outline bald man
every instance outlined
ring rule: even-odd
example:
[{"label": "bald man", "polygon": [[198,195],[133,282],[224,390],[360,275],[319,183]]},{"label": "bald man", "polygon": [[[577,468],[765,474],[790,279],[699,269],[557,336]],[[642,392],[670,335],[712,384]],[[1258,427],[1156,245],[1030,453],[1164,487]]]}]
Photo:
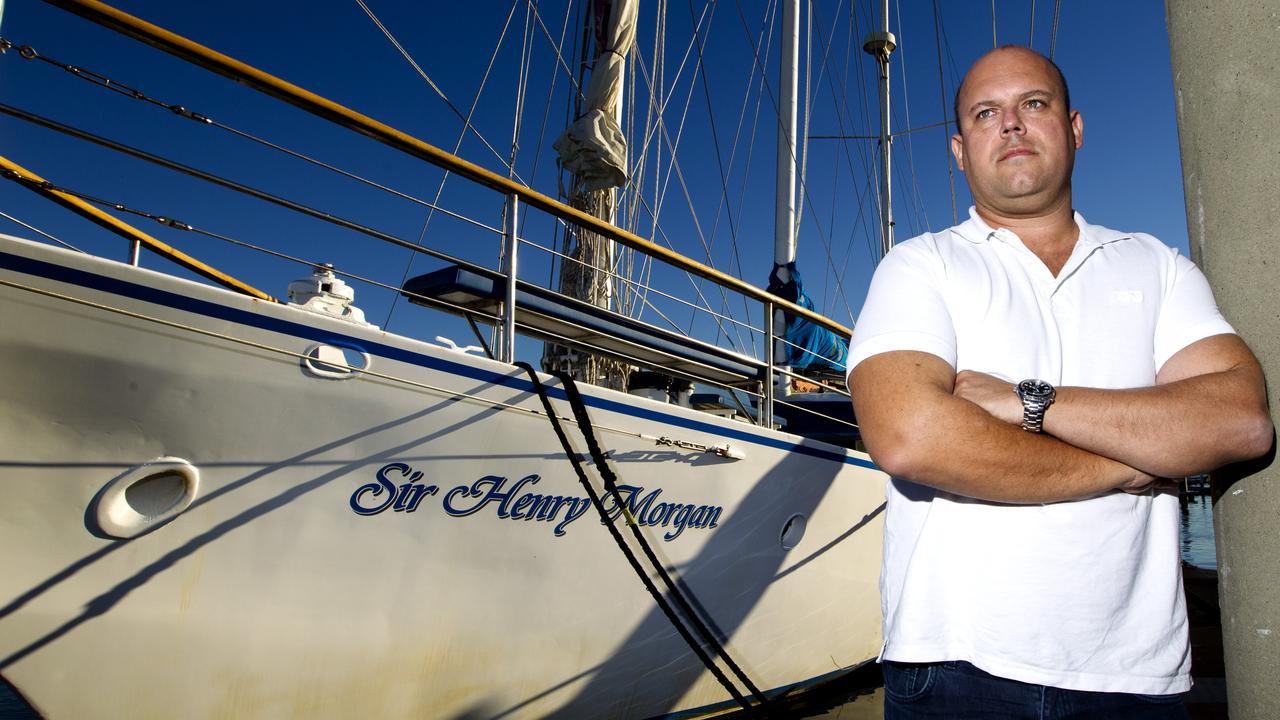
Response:
[{"label": "bald man", "polygon": [[1073,209],[1071,181],[1075,154],[1083,145],[1083,118],[1070,104],[1065,78],[1053,62],[1027,49],[1006,46],[984,56],[970,69],[957,94],[952,151],[974,197],[968,222],[898,244],[879,265],[851,341],[849,385],[863,438],[872,457],[890,476],[881,587],[885,622],[883,655],[887,718],[1186,718],[1180,697],[1191,685],[1187,623],[1180,573],[1178,500],[1167,481],[1265,454],[1273,438],[1260,366],[1218,310],[1204,276],[1191,262],[1151,236],[1090,225]]}]

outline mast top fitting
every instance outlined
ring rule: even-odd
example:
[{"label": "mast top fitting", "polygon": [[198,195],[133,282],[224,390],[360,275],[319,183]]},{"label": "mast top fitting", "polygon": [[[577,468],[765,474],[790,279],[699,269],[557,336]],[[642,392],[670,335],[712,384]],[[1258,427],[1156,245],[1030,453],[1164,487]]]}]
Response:
[{"label": "mast top fitting", "polygon": [[887,61],[889,57],[897,47],[896,38],[891,32],[885,31],[872,31],[865,37],[863,48],[865,52],[878,58]]}]

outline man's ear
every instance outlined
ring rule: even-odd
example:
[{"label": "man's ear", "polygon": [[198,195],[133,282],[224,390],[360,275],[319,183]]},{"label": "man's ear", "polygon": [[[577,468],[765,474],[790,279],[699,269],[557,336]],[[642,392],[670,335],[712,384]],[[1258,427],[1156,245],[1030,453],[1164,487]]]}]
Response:
[{"label": "man's ear", "polygon": [[963,136],[958,133],[952,135],[950,141],[951,152],[960,171],[964,172]]},{"label": "man's ear", "polygon": [[1074,139],[1074,145],[1076,149],[1082,148],[1083,142],[1083,120],[1082,116],[1078,110],[1071,112],[1069,117]]}]

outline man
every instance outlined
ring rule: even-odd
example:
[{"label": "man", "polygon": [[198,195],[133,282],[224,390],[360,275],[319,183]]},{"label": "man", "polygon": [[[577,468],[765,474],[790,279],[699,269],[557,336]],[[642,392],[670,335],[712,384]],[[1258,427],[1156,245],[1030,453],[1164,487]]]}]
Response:
[{"label": "man", "polygon": [[1089,225],[1072,208],[1071,178],[1075,153],[1083,144],[1083,119],[1070,108],[1065,80],[1052,62],[1022,47],[992,50],[971,68],[956,97],[958,131],[950,145],[974,198],[969,221],[941,233],[923,235],[895,247],[878,268],[851,343],[849,384],[862,435],[872,458],[890,475],[882,583],[886,717],[1007,718],[1091,717],[1186,717],[1179,699],[1191,685],[1186,613],[1180,580],[1178,500],[1159,479],[1181,477],[1261,455],[1273,438],[1261,370],[1250,351],[1219,314],[1204,276],[1189,261],[1151,237]]}]

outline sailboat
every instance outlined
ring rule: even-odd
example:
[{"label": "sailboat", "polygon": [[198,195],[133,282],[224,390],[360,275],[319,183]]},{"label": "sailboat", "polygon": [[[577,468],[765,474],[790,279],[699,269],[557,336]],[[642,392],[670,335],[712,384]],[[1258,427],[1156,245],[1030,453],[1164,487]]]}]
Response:
[{"label": "sailboat", "polygon": [[[477,327],[475,347],[388,332],[358,303],[356,264],[313,262],[278,295],[212,266],[122,219],[141,215],[174,230],[195,230],[194,223],[95,198],[12,157],[3,159],[5,177],[125,238],[125,259],[78,251],[75,238],[0,236],[0,369],[9,380],[0,396],[0,539],[7,565],[0,577],[0,674],[27,706],[44,717],[692,717],[736,711],[768,715],[786,698],[874,660],[881,642],[878,579],[885,477],[853,441],[857,429],[806,438],[782,428],[788,384],[800,376],[783,339],[796,318],[838,334],[848,330],[808,308],[739,280],[493,171],[203,45],[94,0],[57,0],[54,5],[273,97],[409,157],[446,170],[501,212],[496,263],[486,266],[190,164],[166,158],[6,105],[8,114],[358,234],[434,263],[433,269],[384,285],[414,313]],[[587,231],[739,298],[765,325],[754,354],[696,338],[537,283],[522,269],[533,212],[575,232]],[[530,338],[637,368],[629,393],[524,363]],[[208,125],[209,116],[150,96],[85,64],[62,65],[73,75]],[[49,57],[28,45],[5,48],[33,65]],[[142,267],[141,249],[177,267]],[[806,386],[840,394],[819,372]],[[825,354],[820,341],[795,357]]]}]

